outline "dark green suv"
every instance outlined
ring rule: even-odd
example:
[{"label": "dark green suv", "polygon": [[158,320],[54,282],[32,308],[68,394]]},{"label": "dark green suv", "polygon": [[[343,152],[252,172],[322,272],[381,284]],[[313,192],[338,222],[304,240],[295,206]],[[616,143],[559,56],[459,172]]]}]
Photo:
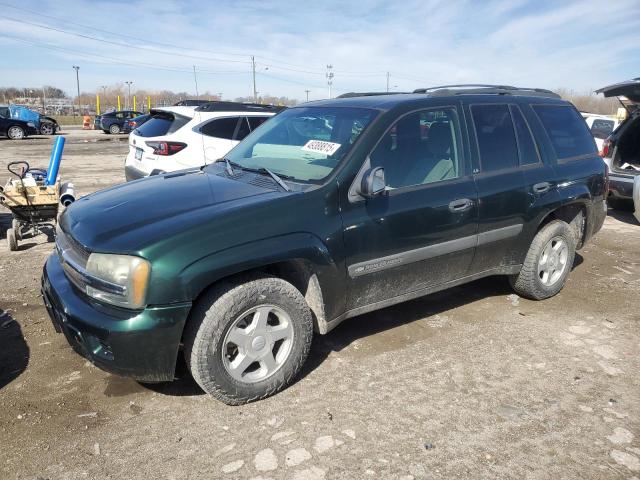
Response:
[{"label": "dark green suv", "polygon": [[560,292],[572,268],[575,251],[600,229],[605,217],[606,171],[589,131],[576,108],[549,91],[508,87],[455,87],[419,90],[412,94],[365,95],[308,103],[284,111],[252,133],[219,162],[199,168],[155,176],[98,192],[78,200],[62,215],[56,239],[56,252],[49,257],[43,273],[43,297],[54,323],[77,352],[105,370],[145,381],[173,380],[178,356],[183,354],[193,377],[205,391],[232,405],[267,397],[290,384],[306,360],[314,332],[325,334],[347,318],[491,275],[508,275],[517,294],[534,299],[544,299]]}]

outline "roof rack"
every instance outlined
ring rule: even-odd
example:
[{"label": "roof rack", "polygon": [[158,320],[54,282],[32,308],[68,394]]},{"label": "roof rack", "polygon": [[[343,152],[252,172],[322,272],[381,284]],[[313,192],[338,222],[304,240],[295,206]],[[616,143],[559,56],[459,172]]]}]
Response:
[{"label": "roof rack", "polygon": [[349,92],[340,95],[335,98],[352,98],[356,97],[377,96],[389,95],[400,94],[405,94],[409,92]]},{"label": "roof rack", "polygon": [[251,111],[274,112],[278,112],[287,108],[283,106],[270,105],[251,103],[246,103],[222,101],[212,101],[197,107],[195,111],[211,112],[222,111],[220,112],[229,111],[238,111],[247,112]]},{"label": "roof rack", "polygon": [[458,85],[448,85],[417,89],[412,93],[419,93],[428,94],[432,96],[446,96],[459,95],[482,94],[524,96],[530,96],[552,98],[562,98],[557,94],[547,89],[535,88],[522,88],[513,86],[503,85],[475,84],[462,84]]}]

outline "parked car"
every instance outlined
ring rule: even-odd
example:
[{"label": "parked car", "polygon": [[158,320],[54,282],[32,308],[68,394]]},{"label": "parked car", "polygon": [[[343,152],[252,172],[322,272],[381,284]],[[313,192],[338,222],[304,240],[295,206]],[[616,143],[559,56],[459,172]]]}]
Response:
[{"label": "parked car", "polygon": [[143,115],[141,112],[126,110],[124,111],[115,111],[96,116],[94,122],[95,129],[100,129],[109,134],[118,134],[123,132],[125,122],[136,117]]},{"label": "parked car", "polygon": [[0,116],[6,118],[11,118],[21,120],[32,123],[37,131],[37,133],[44,135],[54,135],[59,130],[59,126],[57,122],[54,118],[43,115],[36,111],[21,105],[10,104],[8,105],[0,105]]},{"label": "parked car", "polygon": [[632,80],[622,82],[598,89],[596,93],[601,93],[606,97],[621,97],[625,99],[623,103],[628,111],[628,116],[609,136],[604,142],[602,156],[609,169],[609,182],[610,194],[608,200],[609,205],[613,208],[631,208],[632,201],[634,177],[640,174],[640,77]]},{"label": "parked car", "polygon": [[25,138],[29,135],[34,135],[38,134],[38,130],[36,128],[34,123],[30,121],[26,121],[13,118],[7,118],[3,116],[0,116],[0,135],[5,136],[10,139],[15,140],[20,140]]},{"label": "parked car", "polygon": [[49,257],[43,271],[43,298],[55,326],[77,351],[102,369],[148,382],[173,380],[178,355],[183,355],[194,379],[207,392],[228,404],[240,404],[270,396],[290,384],[304,364],[315,332],[324,335],[348,318],[492,275],[507,275],[517,294],[537,301],[555,295],[564,287],[573,265],[575,253],[601,228],[605,218],[606,170],[584,121],[573,105],[547,90],[498,87],[467,88],[451,87],[418,90],[416,94],[366,96],[311,102],[280,112],[218,161],[209,165],[151,177],[92,194],[71,205],[60,217],[56,252]]},{"label": "parked car", "polygon": [[599,152],[602,152],[605,140],[617,127],[619,123],[616,117],[610,116],[586,113],[581,113],[594,138]]},{"label": "parked car", "polygon": [[125,162],[125,176],[128,181],[148,176],[207,164],[215,161],[223,156],[245,137],[282,108],[268,105],[249,104],[230,102],[210,102],[199,107],[189,106],[178,106],[161,108],[152,110],[152,118],[143,125],[132,132],[129,138],[129,152]]},{"label": "parked car", "polygon": [[139,127],[151,118],[151,114],[144,114],[125,121],[123,127],[123,133],[131,133],[134,129]]}]

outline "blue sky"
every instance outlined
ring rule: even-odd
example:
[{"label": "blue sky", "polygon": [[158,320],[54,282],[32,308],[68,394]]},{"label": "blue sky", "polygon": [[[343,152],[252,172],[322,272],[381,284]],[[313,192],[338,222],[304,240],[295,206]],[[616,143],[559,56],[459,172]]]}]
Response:
[{"label": "blue sky", "polygon": [[406,90],[433,85],[463,83],[496,83],[550,88],[565,87],[581,92],[640,75],[640,0],[592,1],[542,1],[506,0],[473,1],[405,0],[401,2],[375,0],[343,1],[174,1],[152,0],[115,1],[65,0],[0,0],[0,32],[3,48],[0,58],[0,86],[37,86],[50,83],[72,94],[75,90],[75,74],[71,65],[80,65],[81,91],[94,92],[104,85],[133,81],[135,88],[194,92],[193,64],[197,67],[199,91],[222,92],[225,98],[250,95],[252,91],[250,55],[257,57],[257,89],[260,93],[304,99],[308,88],[310,99],[327,98],[326,65],[334,65],[333,94],[357,90],[385,90],[388,70],[391,90]]}]

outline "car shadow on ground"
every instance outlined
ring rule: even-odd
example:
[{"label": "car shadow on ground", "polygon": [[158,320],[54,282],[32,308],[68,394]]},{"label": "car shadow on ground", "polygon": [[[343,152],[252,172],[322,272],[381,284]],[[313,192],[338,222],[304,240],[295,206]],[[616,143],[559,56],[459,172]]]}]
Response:
[{"label": "car shadow on ground", "polygon": [[607,215],[619,221],[633,225],[640,226],[640,222],[636,219],[633,213],[634,209],[633,210],[633,205],[629,205],[629,210],[620,210],[608,209]]},{"label": "car shadow on ground", "polygon": [[24,338],[20,325],[12,317],[9,313],[0,308],[0,390],[1,390],[23,373],[26,369],[29,361],[30,353],[28,346]]}]

